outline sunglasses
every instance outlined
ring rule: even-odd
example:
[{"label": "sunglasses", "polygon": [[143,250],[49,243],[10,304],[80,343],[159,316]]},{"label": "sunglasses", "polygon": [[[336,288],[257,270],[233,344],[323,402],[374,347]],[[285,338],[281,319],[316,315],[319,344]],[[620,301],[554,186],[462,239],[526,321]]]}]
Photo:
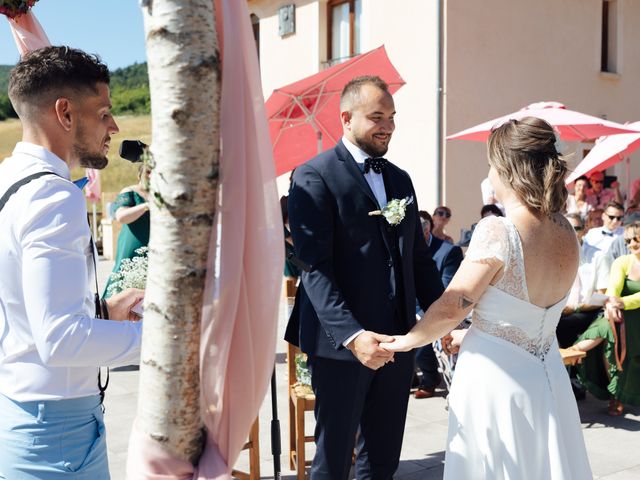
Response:
[{"label": "sunglasses", "polygon": [[640,239],[636,237],[631,237],[633,238],[624,238],[625,244],[629,245],[633,240],[636,243],[640,243]]},{"label": "sunglasses", "polygon": [[590,180],[590,183],[596,183],[600,184],[604,183],[604,180]]},{"label": "sunglasses", "polygon": [[450,218],[452,214],[446,211],[438,210],[439,211],[435,211],[435,215],[436,215],[443,217]]},{"label": "sunglasses", "polygon": [[625,215],[618,216],[614,216],[607,214],[605,215],[612,221],[616,220],[620,221],[623,220],[624,216]]},{"label": "sunglasses", "polygon": [[582,226],[573,226],[574,231],[581,231],[585,228]]}]

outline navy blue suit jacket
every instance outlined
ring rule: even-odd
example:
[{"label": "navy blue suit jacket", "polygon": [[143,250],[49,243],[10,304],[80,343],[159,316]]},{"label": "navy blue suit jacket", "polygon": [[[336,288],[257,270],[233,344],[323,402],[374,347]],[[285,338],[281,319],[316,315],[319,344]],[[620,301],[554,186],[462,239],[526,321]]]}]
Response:
[{"label": "navy blue suit jacket", "polygon": [[[443,288],[436,266],[429,253],[422,231],[413,186],[407,173],[392,164],[388,164],[383,173],[387,199],[413,197],[415,201],[407,207],[405,217],[399,225],[391,227],[383,216],[370,216],[369,212],[379,208],[375,197],[358,166],[341,141],[335,148],[324,152],[296,169],[288,201],[289,222],[297,257],[311,268],[304,272],[285,337],[287,341],[300,346],[305,353],[326,358],[357,361],[342,343],[360,329],[384,333],[394,333],[394,317],[397,313],[397,302],[402,302],[405,320],[403,334],[415,324],[415,298],[425,309],[442,294]],[[400,259],[403,289],[397,289],[395,259]]]},{"label": "navy blue suit jacket", "polygon": [[429,250],[435,262],[441,277],[444,288],[446,288],[457,271],[462,261],[464,256],[461,248],[432,235]]}]

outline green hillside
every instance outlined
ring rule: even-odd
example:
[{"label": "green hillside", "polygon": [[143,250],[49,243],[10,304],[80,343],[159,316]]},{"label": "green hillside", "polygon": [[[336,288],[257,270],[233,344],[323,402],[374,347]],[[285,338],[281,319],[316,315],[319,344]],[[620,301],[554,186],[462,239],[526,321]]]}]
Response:
[{"label": "green hillside", "polygon": [[[135,64],[116,70],[111,73],[111,94],[113,106],[113,113],[117,115],[137,115],[148,114],[150,111],[150,100],[147,69],[146,63]],[[8,75],[12,66],[0,65],[0,121],[9,118],[17,118],[7,97],[8,79]]]}]

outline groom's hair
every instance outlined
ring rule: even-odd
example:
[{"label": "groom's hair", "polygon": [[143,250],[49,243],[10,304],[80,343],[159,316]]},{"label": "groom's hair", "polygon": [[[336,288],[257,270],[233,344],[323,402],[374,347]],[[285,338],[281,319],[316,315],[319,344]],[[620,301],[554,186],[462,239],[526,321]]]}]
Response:
[{"label": "groom's hair", "polygon": [[376,87],[390,95],[387,83],[378,76],[365,75],[354,78],[346,84],[342,91],[340,98],[340,111],[343,112],[352,110],[354,106],[358,104],[360,100],[360,91],[363,85],[371,85]]},{"label": "groom's hair", "polygon": [[107,66],[95,55],[91,55],[79,50],[64,46],[50,46],[28,52],[10,72],[8,93],[12,104],[19,117],[24,120],[35,119],[34,115],[43,108],[49,107],[59,98],[63,97],[72,99],[87,95],[99,95],[97,84],[102,83],[109,85],[110,77]]}]

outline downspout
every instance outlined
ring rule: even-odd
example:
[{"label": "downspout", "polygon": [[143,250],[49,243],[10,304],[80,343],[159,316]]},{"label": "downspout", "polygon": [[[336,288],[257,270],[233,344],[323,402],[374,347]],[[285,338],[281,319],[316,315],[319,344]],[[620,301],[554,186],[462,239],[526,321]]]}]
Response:
[{"label": "downspout", "polygon": [[442,179],[444,166],[443,149],[443,134],[444,102],[444,36],[444,4],[445,0],[438,0],[437,5],[437,15],[438,19],[437,32],[438,63],[437,72],[437,98],[436,153],[436,189],[437,205],[444,204]]}]

